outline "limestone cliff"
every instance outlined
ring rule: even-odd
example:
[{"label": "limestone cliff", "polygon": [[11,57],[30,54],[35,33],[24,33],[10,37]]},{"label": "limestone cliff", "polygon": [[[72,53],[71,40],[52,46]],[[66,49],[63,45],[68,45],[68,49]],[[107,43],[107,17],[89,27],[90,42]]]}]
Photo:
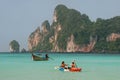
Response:
[{"label": "limestone cliff", "polygon": [[[53,30],[54,28],[54,32],[53,37],[52,35],[49,39],[49,42],[52,43],[53,47],[52,51],[55,52],[60,52],[60,48],[58,46],[58,42],[57,38],[58,40],[59,31],[61,31],[61,25],[59,24],[55,26],[54,26]],[[56,20],[55,19],[55,21],[56,21]]]},{"label": "limestone cliff", "polygon": [[47,20],[43,22],[41,27],[42,29],[42,33],[44,36],[48,34],[50,30],[50,25],[48,21],[49,20]]},{"label": "limestone cliff", "polygon": [[75,52],[79,50],[79,46],[78,45],[74,43],[74,36],[72,35],[68,38],[67,45],[67,52]]},{"label": "limestone cliff", "polygon": [[33,50],[31,49],[37,46],[38,44],[42,39],[43,38],[41,33],[40,32],[40,27],[39,27],[29,36],[28,41],[28,47],[29,51]]},{"label": "limestone cliff", "polygon": [[95,43],[96,45],[96,40],[91,41],[89,44],[88,44],[84,46],[82,46],[81,49],[80,47],[78,51],[83,52],[91,52],[93,50]]},{"label": "limestone cliff", "polygon": [[47,20],[43,22],[41,26],[42,30],[41,31],[39,26],[33,33],[32,32],[28,39],[28,47],[29,51],[33,51],[33,48],[37,47],[39,44],[43,42],[47,34],[48,36],[50,29],[50,25],[48,21]]},{"label": "limestone cliff", "polygon": [[[113,50],[114,47],[114,50],[120,50],[119,42],[120,34],[117,33],[120,33],[120,18],[119,16],[117,17],[105,20],[100,18],[97,19],[96,22],[92,22],[86,14],[82,14],[78,11],[73,9],[70,9],[63,5],[57,5],[55,9],[53,15],[53,21],[50,26],[48,20],[44,21],[40,27],[40,28],[38,28],[29,36],[28,41],[28,45],[29,51],[33,51],[32,50],[36,51],[40,51],[59,52],[85,52],[98,51],[102,51],[106,49],[106,51]],[[115,41],[111,43],[110,43],[111,41]],[[117,45],[118,47],[115,46]],[[41,30],[39,29],[41,28]]]},{"label": "limestone cliff", "polygon": [[72,34],[70,38],[68,38],[67,47],[67,52],[91,52],[93,49],[96,42],[96,39],[93,39],[93,37],[89,44],[79,45],[75,44],[74,41],[74,36]]},{"label": "limestone cliff", "polygon": [[120,34],[116,33],[112,33],[105,39],[108,41],[116,41],[116,39],[120,38]]},{"label": "limestone cliff", "polygon": [[20,46],[18,42],[19,41],[13,40],[12,40],[9,45],[10,47],[10,52],[19,52],[20,48]]}]

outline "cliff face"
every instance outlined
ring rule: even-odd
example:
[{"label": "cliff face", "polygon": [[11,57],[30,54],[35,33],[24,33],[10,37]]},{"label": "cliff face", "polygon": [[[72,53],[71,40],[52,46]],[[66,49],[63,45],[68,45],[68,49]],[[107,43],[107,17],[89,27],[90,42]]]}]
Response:
[{"label": "cliff face", "polygon": [[71,37],[68,39],[67,44],[67,52],[91,52],[93,49],[96,42],[96,39],[92,39],[89,44],[79,45],[75,44],[74,41],[74,36],[72,34]]},{"label": "cliff face", "polygon": [[39,27],[29,36],[28,41],[28,47],[29,51],[33,50],[31,49],[37,46],[38,44],[42,39],[42,34],[40,32],[40,28]]},{"label": "cliff face", "polygon": [[[43,51],[60,52],[90,52],[94,50],[95,51],[101,51],[105,49],[107,50],[111,49],[110,46],[116,46],[116,44],[120,41],[117,41],[117,43],[113,43],[111,44],[108,42],[115,41],[120,38],[120,34],[116,34],[119,33],[119,23],[113,25],[112,23],[118,22],[120,21],[120,17],[110,19],[106,20],[99,19],[98,18],[96,22],[91,22],[89,18],[86,14],[82,14],[79,12],[73,9],[70,9],[63,5],[59,5],[55,8],[53,16],[53,21],[51,25],[49,23],[47,20],[42,23],[41,28],[42,29],[40,32],[40,28],[38,28],[29,36],[28,41],[28,45],[29,51]],[[115,26],[116,29],[114,31],[113,29],[110,25]],[[116,48],[115,49],[116,51]]]},{"label": "cliff face", "polygon": [[120,38],[120,34],[116,33],[112,33],[105,39],[108,41],[115,41]]},{"label": "cliff face", "polygon": [[[59,16],[59,12],[58,14],[59,11],[55,11],[57,10],[55,9],[53,17],[53,23],[57,23],[56,24],[54,27],[54,31],[55,31],[54,35],[50,38],[50,42],[52,42],[53,46],[53,47],[52,51],[59,52],[89,52],[93,50],[91,49],[93,49],[96,42],[96,40],[93,40],[89,42],[89,44],[80,45],[75,43],[74,35],[70,33],[72,35],[67,37],[66,38],[66,44],[63,45],[66,45],[66,49],[59,47],[58,43],[59,44],[60,44],[59,41],[58,37],[59,39],[60,36],[59,35],[65,36],[63,35],[65,34],[62,34],[63,29],[64,31],[64,25],[63,27],[61,21],[58,20],[60,20]],[[82,24],[81,28],[84,28]],[[65,9],[67,9],[66,6]],[[65,33],[67,33],[66,31]],[[71,16],[71,13],[70,14]]]},{"label": "cliff face", "polygon": [[96,43],[96,40],[91,41],[89,44],[85,45],[87,46],[83,46],[78,50],[81,52],[91,52],[93,49]]},{"label": "cliff face", "polygon": [[49,34],[50,28],[51,28],[49,23],[47,19],[46,21],[43,22],[41,28],[42,28],[42,32],[40,32],[44,35],[42,36],[47,36],[45,35]]},{"label": "cliff face", "polygon": [[[59,33],[62,29],[61,30],[61,25],[59,24],[55,26],[54,26],[53,30],[54,28],[54,34],[49,38],[49,42],[52,43],[53,47],[51,51],[56,52],[60,52],[61,51],[59,47],[58,46],[58,39],[57,41]],[[56,19],[55,21],[57,21]]]},{"label": "cliff face", "polygon": [[50,30],[50,25],[48,21],[47,20],[43,22],[41,27],[42,29],[41,31],[39,26],[33,33],[32,32],[28,39],[28,47],[29,51],[33,51],[33,48],[36,48],[38,45],[44,41],[44,39],[49,32]]}]

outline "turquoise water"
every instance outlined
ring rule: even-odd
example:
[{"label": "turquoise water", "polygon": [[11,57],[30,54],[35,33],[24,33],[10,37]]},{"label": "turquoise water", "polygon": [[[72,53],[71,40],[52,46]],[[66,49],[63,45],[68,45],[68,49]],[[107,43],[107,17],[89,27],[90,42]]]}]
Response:
[{"label": "turquoise water", "polygon": [[[49,54],[50,57],[53,58],[48,61],[32,61],[31,54],[19,54],[1,53],[0,56],[0,80],[120,80],[120,54],[84,54]],[[82,72],[62,72],[54,69],[55,66],[59,66],[63,60],[69,65],[73,60],[75,60],[77,64],[77,66],[82,68]]]}]

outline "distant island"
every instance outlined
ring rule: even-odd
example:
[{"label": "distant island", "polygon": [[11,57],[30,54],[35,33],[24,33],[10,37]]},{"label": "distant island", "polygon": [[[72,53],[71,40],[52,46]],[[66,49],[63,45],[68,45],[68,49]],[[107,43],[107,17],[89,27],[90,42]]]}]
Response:
[{"label": "distant island", "polygon": [[19,52],[20,46],[18,42],[19,41],[13,40],[12,40],[9,45],[10,47],[10,52]]},{"label": "distant island", "polygon": [[[51,25],[48,20],[45,20],[42,24],[42,25],[38,27],[34,32],[29,35],[28,42],[28,47],[29,51],[36,52],[120,52],[120,16],[116,16],[112,18],[108,19],[104,19],[98,18],[95,22],[90,20],[88,16],[86,14],[82,14],[78,11],[74,9],[70,9],[68,8],[64,5],[57,5],[55,9],[53,14],[53,21]],[[42,28],[40,31],[40,27]]]},{"label": "distant island", "polygon": [[14,40],[13,40],[9,43],[10,51],[11,52],[18,52],[16,53],[22,52],[23,53],[27,52],[25,48],[24,50],[24,48],[20,51],[20,45],[18,41]]}]

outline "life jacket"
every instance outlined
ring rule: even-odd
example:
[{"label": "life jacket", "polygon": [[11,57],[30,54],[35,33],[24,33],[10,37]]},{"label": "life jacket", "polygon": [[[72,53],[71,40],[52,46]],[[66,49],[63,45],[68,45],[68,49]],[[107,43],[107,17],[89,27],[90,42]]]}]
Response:
[{"label": "life jacket", "polygon": [[65,67],[65,64],[61,64],[61,67]]},{"label": "life jacket", "polygon": [[71,68],[75,68],[75,64],[73,64],[72,63]]}]

